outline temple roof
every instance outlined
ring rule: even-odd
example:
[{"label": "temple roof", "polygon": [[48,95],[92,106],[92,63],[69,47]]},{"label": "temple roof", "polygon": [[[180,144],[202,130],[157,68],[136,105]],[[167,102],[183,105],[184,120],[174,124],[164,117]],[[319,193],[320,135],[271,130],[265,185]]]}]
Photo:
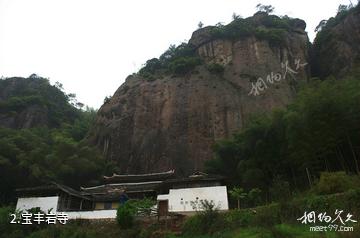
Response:
[{"label": "temple roof", "polygon": [[152,181],[150,182],[130,183],[124,183],[108,184],[91,187],[86,187],[88,188],[81,187],[81,191],[85,192],[89,194],[107,194],[115,192],[120,192],[132,193],[148,191],[156,191],[159,186],[164,181]]},{"label": "temple roof", "polygon": [[175,170],[171,170],[169,171],[156,173],[140,174],[118,175],[120,174],[113,174],[113,175],[109,177],[107,176],[103,176],[105,182],[107,183],[111,183],[116,182],[120,183],[139,182],[157,181],[161,181],[169,179],[174,177],[175,175]]},{"label": "temple roof", "polygon": [[64,185],[59,184],[54,182],[50,182],[49,184],[40,186],[16,189],[17,194],[28,195],[48,194],[56,194],[60,191],[64,192],[70,195],[84,199],[90,200],[90,198],[84,194],[69,187]]}]

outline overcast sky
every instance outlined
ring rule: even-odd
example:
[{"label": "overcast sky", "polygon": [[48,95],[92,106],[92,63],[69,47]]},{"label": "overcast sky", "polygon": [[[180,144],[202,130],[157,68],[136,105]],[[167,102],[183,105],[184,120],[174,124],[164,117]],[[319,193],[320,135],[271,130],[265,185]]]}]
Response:
[{"label": "overcast sky", "polygon": [[339,4],[349,4],[350,0],[300,0],[296,1],[284,0],[269,0],[265,1],[255,0],[135,0],[128,1],[118,0],[0,0],[0,75],[5,77],[18,76],[26,77],[33,73],[49,78],[52,84],[57,81],[63,83],[66,93],[76,93],[78,100],[92,107],[99,108],[102,104],[105,96],[112,95],[115,91],[124,81],[127,75],[137,71],[148,59],[159,56],[172,44],[178,44],[189,39],[201,20],[205,25],[213,25],[219,22],[226,24],[230,22],[234,12],[243,17],[251,16],[255,11],[255,7],[258,3],[274,5],[276,14],[304,19],[307,23],[307,31],[311,40],[314,38],[314,29],[320,21],[335,15]]}]

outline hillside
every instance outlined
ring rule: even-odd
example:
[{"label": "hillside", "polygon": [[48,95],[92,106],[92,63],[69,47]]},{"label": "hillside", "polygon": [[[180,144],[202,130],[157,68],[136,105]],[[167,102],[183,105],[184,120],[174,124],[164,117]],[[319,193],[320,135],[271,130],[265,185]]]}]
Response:
[{"label": "hillside", "polygon": [[28,78],[13,77],[0,80],[0,126],[16,129],[29,128],[40,126],[55,127],[59,127],[63,123],[71,123],[80,116],[80,112],[68,102],[69,100],[69,95],[64,94],[59,88],[51,85],[47,79],[33,75]]},{"label": "hillside", "polygon": [[81,110],[74,107],[75,98],[63,92],[60,83],[55,86],[51,85],[47,79],[32,75],[28,78],[6,78],[0,80],[0,203],[10,203],[15,201],[15,188],[46,184],[54,180],[75,187],[90,183],[104,172],[104,161],[96,149],[86,144],[83,140],[91,125],[96,113],[93,109]]}]

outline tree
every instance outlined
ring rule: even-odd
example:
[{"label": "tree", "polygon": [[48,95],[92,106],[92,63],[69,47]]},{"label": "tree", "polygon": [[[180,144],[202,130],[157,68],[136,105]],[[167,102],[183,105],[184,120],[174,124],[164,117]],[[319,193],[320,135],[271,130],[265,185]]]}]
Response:
[{"label": "tree", "polygon": [[341,4],[338,6],[337,14],[338,12],[338,14],[346,11],[350,8],[351,8],[351,5],[349,6]]},{"label": "tree", "polygon": [[30,75],[29,78],[34,79],[40,79],[41,77],[34,73]]},{"label": "tree", "polygon": [[240,209],[240,201],[246,198],[247,194],[245,193],[243,188],[239,187],[235,187],[229,192],[230,194],[230,196],[237,200],[237,208]]},{"label": "tree", "polygon": [[103,103],[105,104],[109,102],[110,102],[111,96],[106,96],[104,99]]},{"label": "tree", "polygon": [[287,201],[291,194],[290,193],[290,186],[288,182],[282,179],[278,176],[276,176],[273,181],[273,184],[271,188],[270,187],[270,192],[273,198],[278,201],[283,202]]},{"label": "tree", "polygon": [[315,28],[315,32],[319,32],[326,26],[327,20],[321,20],[317,27]]},{"label": "tree", "polygon": [[232,16],[232,19],[235,20],[239,19],[242,17],[234,12]]},{"label": "tree", "polygon": [[250,190],[248,194],[249,199],[252,201],[255,206],[259,204],[261,197],[260,198],[261,194],[262,191],[258,188],[254,188]]},{"label": "tree", "polygon": [[200,21],[198,24],[198,29],[201,29],[203,27],[203,23]]},{"label": "tree", "polygon": [[54,86],[61,91],[63,91],[63,84],[57,81],[57,83],[56,81]]},{"label": "tree", "polygon": [[124,204],[119,206],[117,210],[116,219],[121,228],[126,229],[128,229],[132,227],[134,223],[134,219],[135,211],[132,205],[131,205],[129,202],[129,201]]},{"label": "tree", "polygon": [[264,5],[260,3],[256,5],[257,10],[261,12],[264,12],[268,14],[272,13],[274,11],[274,7],[271,5]]}]

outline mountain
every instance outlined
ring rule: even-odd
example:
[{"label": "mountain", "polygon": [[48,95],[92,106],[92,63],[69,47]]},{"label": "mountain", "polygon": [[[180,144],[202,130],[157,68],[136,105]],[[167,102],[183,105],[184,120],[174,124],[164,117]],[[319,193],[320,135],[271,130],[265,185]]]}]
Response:
[{"label": "mountain", "polygon": [[0,126],[15,129],[31,128],[39,126],[58,127],[63,123],[70,123],[79,117],[79,111],[69,103],[69,96],[63,93],[60,89],[55,86],[52,86],[47,79],[33,75],[28,78],[17,77],[1,79],[0,82]]},{"label": "mountain", "polygon": [[172,46],[158,59],[150,59],[138,73],[128,76],[125,83],[121,85],[112,97],[105,102],[98,112],[95,123],[88,136],[89,141],[100,148],[107,159],[116,162],[123,173],[138,173],[163,171],[175,168],[180,176],[189,174],[196,170],[202,170],[205,162],[213,157],[212,146],[216,140],[229,137],[235,132],[242,129],[253,114],[267,112],[275,108],[283,108],[294,98],[298,85],[302,82],[306,82],[310,75],[310,69],[306,64],[309,58],[309,40],[305,30],[306,24],[303,20],[271,15],[264,12],[259,12],[247,19],[237,18],[226,26],[220,24],[199,29],[193,33],[189,42],[176,47]]},{"label": "mountain", "polygon": [[337,15],[327,20],[322,21],[319,26],[319,31],[314,41],[312,67],[314,76],[325,78],[331,75],[336,77],[341,78],[354,69],[360,67],[360,4],[356,5],[358,6],[350,8],[345,6],[341,7]]}]

